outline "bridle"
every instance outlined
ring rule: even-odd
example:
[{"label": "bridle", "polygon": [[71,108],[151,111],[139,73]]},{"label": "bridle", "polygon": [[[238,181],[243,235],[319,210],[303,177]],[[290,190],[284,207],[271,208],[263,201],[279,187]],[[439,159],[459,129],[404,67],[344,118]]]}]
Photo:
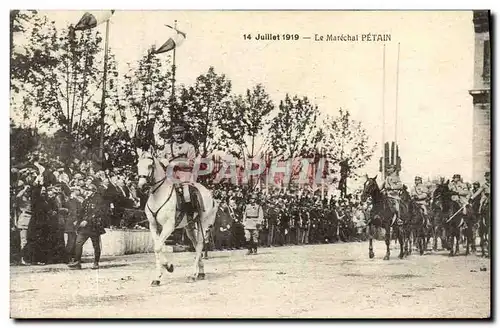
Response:
[{"label": "bridle", "polygon": [[[172,185],[169,196],[167,198],[157,210],[155,211],[152,210],[149,205],[147,201],[146,206],[146,208],[150,211],[153,216],[153,217],[156,221],[157,216],[159,212],[168,202],[171,198],[175,187]],[[149,167],[150,171],[150,173],[148,176],[144,175],[140,175],[137,177],[141,178],[145,178],[147,182],[147,183],[151,183],[154,177],[155,158],[151,156],[149,157],[144,158],[147,159],[151,159],[152,163]],[[164,175],[166,176],[159,180],[154,182],[151,187],[152,187],[150,191],[150,195],[154,194],[165,182],[167,177],[168,176]]]},{"label": "bridle", "polygon": [[[144,178],[149,185],[153,179],[154,175],[154,171],[153,169],[155,165],[155,161],[154,157],[150,156],[151,157],[146,157],[143,159],[149,159],[153,162],[152,163],[149,167],[150,172],[149,175],[139,175],[138,178]],[[166,176],[159,180],[154,182],[151,187],[152,187],[152,191],[150,192],[151,194],[157,191],[166,180]]]}]

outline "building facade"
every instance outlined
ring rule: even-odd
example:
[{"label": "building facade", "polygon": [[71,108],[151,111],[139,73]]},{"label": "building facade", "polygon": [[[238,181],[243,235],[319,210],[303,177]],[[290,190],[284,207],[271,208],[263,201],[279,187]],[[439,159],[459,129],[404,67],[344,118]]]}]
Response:
[{"label": "building facade", "polygon": [[490,80],[491,65],[490,24],[490,12],[485,10],[473,11],[473,21],[475,33],[474,75],[474,82],[473,89],[468,91],[472,97],[473,107],[473,169],[472,176],[474,181],[483,181],[484,171],[490,171],[491,145],[491,121],[490,117],[491,103]]}]

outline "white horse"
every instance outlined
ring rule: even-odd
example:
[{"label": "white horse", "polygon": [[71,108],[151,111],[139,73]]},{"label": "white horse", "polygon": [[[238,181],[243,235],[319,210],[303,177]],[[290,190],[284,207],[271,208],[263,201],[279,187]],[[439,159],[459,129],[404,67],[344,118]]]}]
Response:
[{"label": "white horse", "polygon": [[[154,280],[152,281],[151,286],[159,286],[161,278],[165,268],[168,272],[173,272],[173,264],[169,264],[166,258],[166,251],[165,242],[175,229],[185,228],[187,235],[193,244],[196,253],[193,268],[193,274],[188,277],[188,281],[192,282],[201,279],[205,279],[204,265],[202,261],[202,250],[208,236],[208,230],[210,226],[214,224],[218,206],[218,203],[213,199],[210,191],[202,185],[197,183],[191,183],[199,191],[204,205],[202,210],[199,215],[195,214],[194,221],[195,225],[187,225],[186,214],[177,227],[175,224],[178,207],[177,197],[174,184],[170,176],[168,177],[160,161],[149,152],[138,149],[137,153],[139,156],[137,167],[139,176],[138,187],[141,188],[146,184],[150,184],[150,191],[148,200],[145,207],[145,212],[149,222],[149,226],[154,242],[154,248],[156,264],[156,275]],[[162,230],[158,234],[158,225]]]}]

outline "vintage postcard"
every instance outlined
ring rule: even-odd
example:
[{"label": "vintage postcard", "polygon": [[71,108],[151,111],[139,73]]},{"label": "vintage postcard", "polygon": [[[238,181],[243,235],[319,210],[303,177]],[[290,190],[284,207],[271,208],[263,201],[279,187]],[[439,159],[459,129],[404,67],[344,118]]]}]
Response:
[{"label": "vintage postcard", "polygon": [[10,318],[390,318],[491,318],[490,142],[491,76],[490,12],[486,10],[442,11],[244,11],[10,10]]}]

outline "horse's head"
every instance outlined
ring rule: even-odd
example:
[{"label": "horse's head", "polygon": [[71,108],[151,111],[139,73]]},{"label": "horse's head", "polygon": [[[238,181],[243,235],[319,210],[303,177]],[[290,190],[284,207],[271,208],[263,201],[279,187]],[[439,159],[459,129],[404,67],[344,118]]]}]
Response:
[{"label": "horse's head", "polygon": [[151,153],[147,151],[143,151],[139,148],[137,151],[139,157],[137,162],[138,178],[139,178],[138,183],[138,188],[141,188],[148,183],[151,183],[154,173],[154,158]]},{"label": "horse's head", "polygon": [[373,198],[374,194],[378,191],[380,191],[377,181],[376,182],[377,174],[375,177],[371,178],[366,175],[366,182],[365,180],[363,191],[361,195],[361,201],[364,203],[369,196]]},{"label": "horse's head", "polygon": [[449,187],[449,180],[445,181],[447,182],[444,182],[437,184],[432,196],[432,200],[433,206],[438,207],[442,209],[450,200],[451,202],[451,195]]}]

